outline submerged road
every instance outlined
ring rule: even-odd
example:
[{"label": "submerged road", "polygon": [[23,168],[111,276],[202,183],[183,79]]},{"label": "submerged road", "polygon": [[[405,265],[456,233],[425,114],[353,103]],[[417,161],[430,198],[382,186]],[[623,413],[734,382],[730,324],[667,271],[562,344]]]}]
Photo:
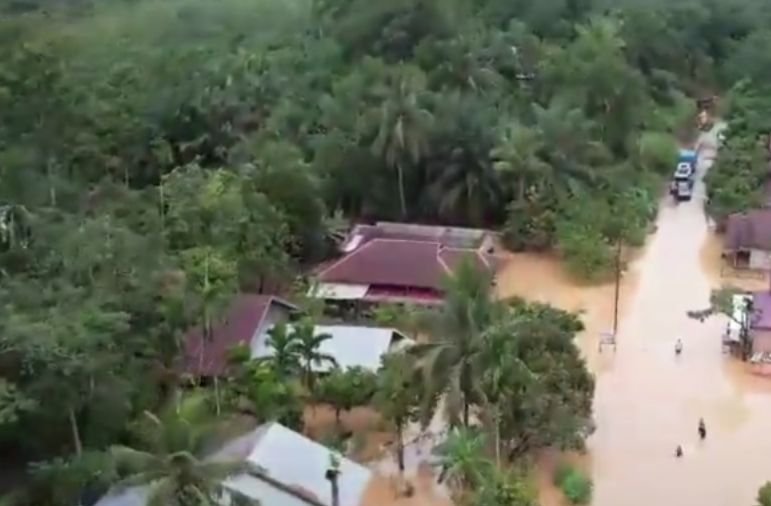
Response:
[{"label": "submerged road", "polygon": [[[603,351],[601,370],[598,374],[594,408],[597,430],[589,442],[594,485],[593,506],[753,506],[758,487],[771,478],[771,379],[752,378],[735,362],[721,352],[720,334],[726,322],[722,316],[700,323],[686,317],[686,310],[707,307],[712,283],[700,260],[700,252],[709,232],[703,209],[704,185],[699,179],[693,201],[676,205],[668,198],[662,203],[657,223],[658,227],[643,255],[632,267],[639,280],[620,325],[617,352]],[[709,153],[715,149],[715,136],[712,132],[701,137],[707,156],[700,159],[698,172],[701,177],[711,164]],[[704,442],[698,441],[697,426],[700,417],[705,418],[708,436]],[[675,358],[674,347],[677,337],[685,344],[682,356]],[[676,445],[682,445],[685,455],[678,460],[674,455]]]}]

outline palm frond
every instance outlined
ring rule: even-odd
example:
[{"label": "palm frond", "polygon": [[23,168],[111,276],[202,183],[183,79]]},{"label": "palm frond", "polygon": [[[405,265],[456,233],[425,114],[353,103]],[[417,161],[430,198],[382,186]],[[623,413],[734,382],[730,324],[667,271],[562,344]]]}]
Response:
[{"label": "palm frond", "polygon": [[160,467],[160,459],[156,456],[150,453],[138,450],[126,446],[118,445],[114,445],[109,450],[110,455],[121,474],[126,473],[134,473],[144,471],[155,468]]}]

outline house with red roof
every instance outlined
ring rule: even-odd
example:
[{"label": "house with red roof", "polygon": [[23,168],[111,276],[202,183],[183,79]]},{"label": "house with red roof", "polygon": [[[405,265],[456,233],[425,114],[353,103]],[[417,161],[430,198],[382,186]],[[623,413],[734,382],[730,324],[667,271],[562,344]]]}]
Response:
[{"label": "house with red roof", "polygon": [[293,312],[297,310],[295,306],[275,296],[255,294],[240,294],[235,297],[225,314],[213,325],[212,335],[205,339],[200,325],[190,330],[185,337],[183,360],[183,371],[197,377],[209,377],[220,376],[227,370],[230,350],[238,345],[247,345],[254,351],[264,339],[268,330],[278,323],[287,321]]},{"label": "house with red roof", "polygon": [[443,279],[454,271],[465,257],[471,260],[479,269],[494,274],[497,267],[494,246],[494,237],[487,231],[476,229],[380,222],[373,225],[358,225],[351,232],[341,248],[342,257],[317,269],[315,278],[318,284],[312,288],[310,294],[328,301],[362,301],[366,303],[391,303],[440,304],[443,299]]}]

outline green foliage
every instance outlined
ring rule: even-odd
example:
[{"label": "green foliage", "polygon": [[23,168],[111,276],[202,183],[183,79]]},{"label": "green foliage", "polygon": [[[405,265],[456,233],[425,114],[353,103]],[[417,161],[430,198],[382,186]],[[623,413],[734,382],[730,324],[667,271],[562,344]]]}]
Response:
[{"label": "green foliage", "polygon": [[338,424],[340,423],[340,415],[342,411],[348,411],[354,407],[368,404],[375,393],[377,385],[376,374],[361,368],[354,367],[343,370],[334,369],[328,374],[322,377],[316,388],[315,395],[315,400],[329,404],[333,406]]},{"label": "green foliage", "polygon": [[[766,173],[764,135],[771,131],[771,102],[767,88],[769,12],[758,1],[692,2],[483,0],[477,1],[251,0],[186,0],[117,2],[16,0],[0,3],[0,293],[0,451],[13,451],[24,461],[76,461],[73,455],[98,453],[127,434],[127,421],[164,405],[180,386],[179,363],[186,329],[199,325],[209,338],[212,324],[239,291],[266,292],[289,285],[296,271],[328,255],[342,223],[386,219],[499,228],[510,249],[558,249],[576,274],[599,278],[610,268],[617,246],[642,244],[665,176],[669,176],[672,145],[665,132],[687,140],[695,112],[692,98],[711,88],[728,90],[729,141],[708,178],[711,214],[718,219],[759,204]],[[432,341],[414,350],[426,387],[420,399],[425,416],[444,392],[456,424],[473,410],[483,419],[498,419],[499,448],[515,456],[541,444],[574,444],[586,430],[588,381],[571,341],[574,330],[558,315],[502,307],[485,297],[489,281],[465,273],[456,280],[447,306],[430,318]],[[277,359],[253,363],[243,357],[223,381],[215,404],[298,425],[301,387],[314,393],[316,370],[330,364],[308,320],[275,340]],[[388,318],[408,334],[426,330],[412,310]],[[478,497],[483,503],[516,502],[495,493]],[[70,484],[68,466],[55,466]],[[502,379],[511,376],[520,397]],[[545,338],[543,343],[530,341],[527,332]],[[76,496],[75,485],[61,496]]]},{"label": "green foliage", "polygon": [[670,134],[649,131],[641,134],[638,143],[640,162],[644,167],[652,169],[656,173],[669,176],[673,165],[678,156],[678,149],[675,141]]},{"label": "green foliage", "polygon": [[93,496],[104,493],[115,480],[115,468],[108,454],[100,452],[87,452],[79,456],[74,456],[67,458],[58,458],[44,462],[33,463],[31,471],[31,482],[28,495],[23,501],[38,504],[48,504],[54,506],[65,506],[81,502],[84,498],[82,494],[86,492]]},{"label": "green foliage", "polygon": [[756,502],[757,502],[756,506],[767,506],[771,505],[771,482],[766,482],[758,491]]},{"label": "green foliage", "polygon": [[613,255],[600,230],[588,223],[581,224],[565,220],[557,224],[557,234],[558,248],[564,257],[568,270],[576,276],[583,279],[596,280],[608,275],[612,266]]},{"label": "green foliage", "polygon": [[708,174],[706,179],[709,189],[709,199],[706,207],[711,216],[721,222],[733,213],[740,212],[759,207],[764,201],[765,196],[763,194],[767,173],[764,150],[754,137],[732,137],[723,148],[719,157]]},{"label": "green foliage", "polygon": [[593,487],[590,479],[577,469],[567,464],[560,464],[555,473],[554,480],[568,500],[573,504],[588,504],[591,500]]}]

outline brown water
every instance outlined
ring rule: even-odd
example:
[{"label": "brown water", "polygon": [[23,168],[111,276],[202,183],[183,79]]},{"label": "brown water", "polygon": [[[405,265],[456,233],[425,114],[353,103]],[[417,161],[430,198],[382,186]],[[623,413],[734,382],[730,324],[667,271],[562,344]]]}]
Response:
[{"label": "brown water", "polygon": [[[701,203],[703,189],[699,184],[694,201],[676,206],[665,198],[657,221],[658,226],[638,260],[633,264],[622,286],[622,312],[617,351],[597,352],[598,334],[612,325],[613,286],[579,287],[564,276],[555,261],[526,255],[514,255],[499,280],[499,293],[504,296],[517,294],[572,310],[583,310],[587,330],[580,338],[580,344],[597,379],[594,408],[597,431],[589,440],[590,458],[586,460],[595,484],[593,506],[733,506],[752,505],[759,485],[771,479],[771,380],[751,376],[743,366],[721,352],[720,335],[726,321],[718,316],[703,323],[687,318],[686,310],[707,307],[710,290],[724,282],[719,263],[719,244],[708,229]],[[765,280],[735,279],[729,283],[755,289],[768,286]],[[540,497],[545,505],[559,503],[558,496],[547,486]],[[700,417],[705,418],[708,435],[705,442],[698,441],[697,424]],[[676,338],[682,338],[685,347],[681,358],[673,356]],[[678,443],[684,450],[684,456],[677,460],[673,454]]]}]

